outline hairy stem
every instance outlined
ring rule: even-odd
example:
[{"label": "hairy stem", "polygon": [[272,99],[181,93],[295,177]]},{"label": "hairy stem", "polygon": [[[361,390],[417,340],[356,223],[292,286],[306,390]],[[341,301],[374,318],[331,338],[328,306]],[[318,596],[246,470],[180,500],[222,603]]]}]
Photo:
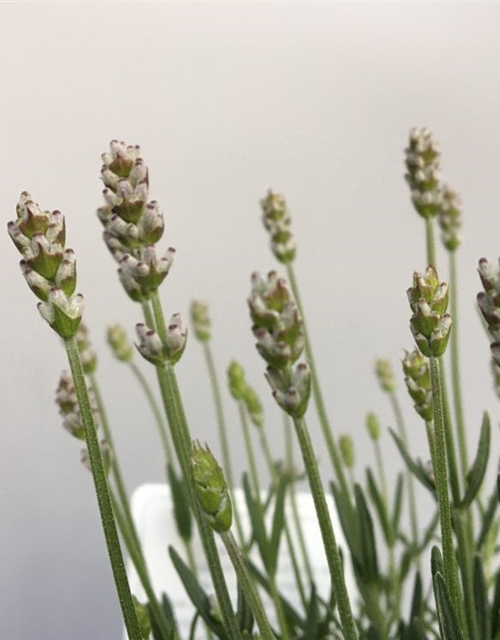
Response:
[{"label": "hairy stem", "polygon": [[119,540],[107,483],[107,478],[102,459],[87,388],[76,341],[74,337],[65,339],[65,346],[74,382],[82,420],[84,426],[94,485],[110,562],[121,608],[126,629],[130,640],[142,640],[141,632],[138,624]]}]

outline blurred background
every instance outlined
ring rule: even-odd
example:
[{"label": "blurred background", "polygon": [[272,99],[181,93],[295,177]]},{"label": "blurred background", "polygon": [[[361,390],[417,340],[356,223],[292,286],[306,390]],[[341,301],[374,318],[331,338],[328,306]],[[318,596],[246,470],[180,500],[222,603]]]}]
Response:
[{"label": "blurred background", "polygon": [[[67,219],[68,243],[77,253],[80,290],[86,298],[85,318],[100,355],[99,372],[129,491],[145,481],[163,481],[162,453],[149,411],[128,370],[112,359],[104,340],[106,326],[119,320],[132,332],[141,312],[121,290],[94,211],[101,204],[100,155],[114,137],[141,146],[150,171],[152,197],[159,201],[167,221],[163,245],[177,247],[176,263],[161,290],[166,311],[186,313],[193,297],[202,297],[211,305],[214,350],[221,378],[231,357],[243,362],[249,380],[266,399],[267,421],[274,447],[281,448],[281,422],[263,377],[263,363],[255,352],[246,305],[251,271],[276,268],[261,221],[258,201],[270,186],[287,196],[299,245],[296,265],[329,412],[337,434],[349,432],[355,440],[358,478],[372,455],[363,424],[367,410],[376,411],[386,426],[393,418],[373,376],[373,359],[381,356],[393,359],[414,450],[426,458],[425,432],[405,393],[399,363],[402,348],[412,348],[406,292],[414,270],[425,268],[423,222],[412,209],[404,180],[403,153],[410,127],[428,125],[442,145],[444,178],[461,193],[465,205],[464,244],[459,251],[462,361],[469,440],[474,449],[484,408],[498,423],[499,407],[492,389],[488,346],[476,314],[477,260],[484,255],[495,261],[500,252],[500,79],[499,5],[483,3],[40,3],[0,4],[0,149],[1,209],[4,223],[13,218],[19,193],[27,188],[44,209],[62,209]],[[57,338],[37,315],[36,302],[18,270],[19,257],[6,232],[0,235],[1,274],[0,463],[0,639],[5,640],[115,640],[121,636],[121,620],[104,546],[90,475],[79,463],[79,445],[64,433],[52,398],[66,358]],[[191,339],[178,371],[193,434],[218,449],[213,409],[200,346]],[[225,392],[226,409],[235,461],[244,455],[235,409]],[[309,422],[326,477],[330,469],[313,409]],[[390,474],[400,467],[398,454],[387,436],[383,437]],[[150,365],[144,361],[143,371],[153,379]],[[447,278],[442,251],[440,276]]]}]

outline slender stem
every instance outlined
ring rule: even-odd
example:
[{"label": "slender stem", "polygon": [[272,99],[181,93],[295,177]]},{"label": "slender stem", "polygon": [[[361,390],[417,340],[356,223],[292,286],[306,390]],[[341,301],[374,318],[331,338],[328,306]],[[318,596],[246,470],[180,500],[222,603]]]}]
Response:
[{"label": "slender stem", "polygon": [[167,430],[167,426],[161,412],[153,393],[145,377],[141,371],[133,361],[129,361],[129,367],[136,378],[144,393],[149,404],[157,425],[159,434],[162,442],[167,462],[172,464],[174,459],[171,445]]},{"label": "slender stem", "polygon": [[234,568],[239,582],[245,594],[258,626],[262,640],[276,640],[276,638],[270,624],[258,593],[246,567],[244,559],[231,532],[228,531],[220,535],[225,545]]},{"label": "slender stem", "polygon": [[435,243],[434,239],[433,220],[432,218],[425,218],[426,236],[426,244],[427,260],[427,264],[435,267],[433,268],[437,268],[436,264]]},{"label": "slender stem", "polygon": [[176,453],[189,493],[191,503],[198,526],[200,536],[215,590],[221,609],[223,621],[230,638],[241,639],[221,564],[213,533],[206,519],[201,511],[194,492],[190,464],[191,440],[176,380],[175,373],[171,365],[163,365],[156,368],[164,406],[170,427]]},{"label": "slender stem", "polygon": [[[238,403],[240,418],[242,426],[252,482],[254,494],[257,505],[258,515],[260,522],[260,526],[263,530],[265,535],[265,524],[264,511],[261,498],[261,491],[254,451],[246,411],[246,405],[241,399]],[[272,571],[268,570],[269,581],[271,594],[274,603],[283,640],[289,640],[290,637],[282,604],[276,585],[276,570]]]},{"label": "slender stem", "polygon": [[141,302],[145,322],[148,327],[149,328],[154,330],[156,328],[155,325],[154,319],[151,310],[151,306],[149,301],[147,300]]},{"label": "slender stem", "polygon": [[453,396],[455,415],[462,474],[464,480],[468,471],[468,453],[465,428],[461,386],[460,373],[459,350],[459,341],[458,324],[459,320],[458,307],[458,290],[456,260],[456,251],[449,252],[450,288],[451,313],[453,320],[453,326],[450,337],[451,361],[451,369]]},{"label": "slender stem", "polygon": [[315,402],[320,423],[330,457],[332,463],[341,488],[347,499],[351,496],[341,461],[337,446],[328,417],[320,385],[312,348],[307,329],[304,310],[301,300],[293,266],[290,262],[287,266],[287,274],[291,285],[292,291],[302,318],[303,328],[305,339],[305,347],[306,355],[312,374],[312,388]]},{"label": "slender stem", "polygon": [[445,434],[441,390],[441,381],[439,361],[431,356],[430,361],[432,392],[432,399],[435,435],[435,466],[436,486],[440,516],[444,569],[444,576],[453,603],[458,616],[461,608],[457,581],[454,549],[453,545],[452,526],[450,502],[448,492],[448,479]]},{"label": "slender stem", "polygon": [[461,498],[460,481],[457,462],[451,417],[449,406],[447,386],[443,360],[440,360],[440,368],[441,397],[443,416],[448,466],[449,472],[453,503],[457,505]]},{"label": "slender stem", "polygon": [[[296,552],[288,521],[285,520],[284,528],[291,561],[295,579],[299,593],[304,609],[307,609],[307,603]],[[274,485],[277,486],[279,481],[279,477],[273,460],[270,448],[265,429],[262,426],[259,430],[260,434],[260,442],[268,470],[270,476]],[[291,478],[288,488],[289,495],[295,479]]]},{"label": "slender stem", "polygon": [[[201,540],[220,607],[224,625],[231,639],[240,640],[241,636],[229,595],[213,533],[206,519],[201,512],[194,490],[190,462],[192,441],[180,394],[174,369],[171,364],[164,364],[156,367],[159,386],[177,457],[188,489],[192,507],[197,522]],[[152,295],[152,302],[155,322],[159,336],[163,343],[166,343],[166,327],[160,298],[156,290]]]},{"label": "slender stem", "polygon": [[333,586],[336,596],[338,608],[345,640],[357,640],[358,636],[346,586],[342,563],[333,528],[320,475],[306,423],[304,418],[294,419],[295,427],[304,462],[317,515]]},{"label": "slender stem", "polygon": [[[223,464],[226,479],[231,493],[234,493],[234,478],[232,468],[228,437],[219,382],[211,348],[208,342],[204,341],[202,345],[215,406]],[[240,544],[244,545],[244,535],[239,512],[236,504],[234,502],[233,510],[237,532]]]},{"label": "slender stem", "polygon": [[[301,519],[298,510],[296,488],[295,482],[292,482],[290,489],[290,500],[292,511],[292,516],[297,535],[306,573],[308,578],[309,583],[314,583],[314,578],[313,571],[308,549],[305,540]],[[287,465],[293,473],[294,467],[293,440],[292,437],[292,427],[288,414],[284,414],[284,427]]]},{"label": "slender stem", "polygon": [[111,464],[111,469],[118,493],[119,499],[128,528],[144,564],[144,560],[139,539],[131,512],[128,498],[120,466],[110,425],[100,389],[95,374],[89,374],[89,378],[92,390],[94,394],[103,432],[106,440],[113,454]]},{"label": "slender stem", "polygon": [[141,583],[143,587],[156,622],[161,631],[164,638],[169,638],[171,634],[169,626],[163,610],[160,606],[156,597],[140,548],[136,546],[135,540],[131,534],[125,515],[120,506],[119,500],[115,495],[112,489],[110,489],[110,495],[113,507],[113,511],[123,540]]},{"label": "slender stem", "polygon": [[143,640],[137,619],[129,585],[108,489],[107,479],[102,459],[86,383],[75,338],[65,338],[65,346],[74,382],[82,420],[85,430],[87,444],[98,505],[110,562],[121,608],[126,629],[130,640]]}]

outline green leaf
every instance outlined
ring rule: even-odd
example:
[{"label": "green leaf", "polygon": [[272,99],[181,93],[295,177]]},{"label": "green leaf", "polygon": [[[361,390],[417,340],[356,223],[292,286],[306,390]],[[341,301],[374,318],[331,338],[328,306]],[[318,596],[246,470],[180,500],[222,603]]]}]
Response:
[{"label": "green leaf", "polygon": [[248,631],[251,635],[254,623],[254,617],[244,592],[239,582],[237,584],[237,614],[238,624],[240,631]]},{"label": "green leaf", "polygon": [[480,488],[485,475],[489,457],[490,449],[490,442],[491,432],[489,414],[485,412],[483,418],[476,456],[475,460],[467,475],[467,484],[464,497],[459,504],[459,508],[465,508],[469,506],[476,496]]},{"label": "green leaf", "polygon": [[270,549],[262,513],[260,506],[254,498],[250,486],[248,474],[243,474],[243,488],[249,516],[252,527],[253,536],[258,546],[262,561],[268,573],[271,567],[271,558]]},{"label": "green leaf", "polygon": [[421,576],[418,570],[415,575],[414,585],[410,615],[410,623],[414,618],[418,618],[421,616],[423,608],[423,592],[422,581]]},{"label": "green leaf", "polygon": [[287,487],[287,480],[283,475],[280,479],[277,490],[271,535],[269,547],[270,565],[271,575],[275,574],[277,569],[280,543],[284,527],[284,515],[286,491]]},{"label": "green leaf", "polygon": [[377,582],[379,577],[378,568],[377,552],[373,527],[373,522],[364,495],[360,486],[355,484],[355,499],[357,510],[361,543],[361,548],[363,561],[360,570],[361,575],[369,582]]},{"label": "green leaf", "polygon": [[433,582],[436,606],[442,637],[443,640],[463,640],[463,635],[457,615],[455,611],[442,573],[438,570],[433,577]]},{"label": "green leaf", "polygon": [[188,595],[195,608],[210,629],[222,640],[228,640],[228,636],[222,623],[215,619],[211,613],[211,604],[209,598],[190,569],[172,546],[169,546],[169,551],[170,557]]},{"label": "green leaf", "polygon": [[305,630],[303,636],[303,640],[317,640],[317,630],[319,618],[318,605],[318,600],[315,586],[312,582],[311,589],[311,594],[307,609],[307,614]]},{"label": "green leaf", "polygon": [[496,577],[493,601],[491,612],[491,638],[495,640],[500,636],[500,573],[498,573]]},{"label": "green leaf", "polygon": [[190,541],[192,537],[192,517],[189,497],[184,483],[178,477],[173,466],[169,462],[167,465],[167,474],[172,496],[174,511],[174,515],[178,532],[181,538],[185,541]]},{"label": "green leaf", "polygon": [[386,502],[381,493],[377,485],[376,481],[370,468],[366,469],[367,484],[368,490],[378,516],[379,521],[386,541],[389,548],[393,547],[394,541],[394,533],[387,510]]},{"label": "green leaf", "polygon": [[431,571],[433,578],[436,573],[440,572],[440,573],[444,574],[444,566],[441,552],[439,548],[435,544],[431,551]]},{"label": "green leaf", "polygon": [[[486,539],[491,529],[499,502],[497,486],[495,486],[494,490],[488,502],[488,505],[484,514],[481,519],[482,524],[476,545],[477,550],[480,550]],[[500,483],[500,474],[497,479],[497,483]]]},{"label": "green leaf", "polygon": [[395,494],[394,499],[392,520],[393,524],[393,530],[397,536],[397,533],[399,528],[399,524],[402,511],[404,480],[403,474],[400,472],[397,477]]},{"label": "green leaf", "polygon": [[491,624],[488,600],[488,591],[481,558],[477,553],[474,558],[473,573],[474,599],[479,638],[490,638]]},{"label": "green leaf", "polygon": [[389,431],[395,442],[403,459],[411,473],[431,492],[434,497],[436,496],[434,483],[431,479],[420,460],[415,460],[411,457],[399,436],[390,427]]},{"label": "green leaf", "polygon": [[362,555],[358,519],[349,497],[346,497],[344,493],[339,490],[333,480],[330,484],[332,494],[334,498],[340,522],[344,535],[346,541],[349,547],[354,564],[358,564],[362,563]]}]

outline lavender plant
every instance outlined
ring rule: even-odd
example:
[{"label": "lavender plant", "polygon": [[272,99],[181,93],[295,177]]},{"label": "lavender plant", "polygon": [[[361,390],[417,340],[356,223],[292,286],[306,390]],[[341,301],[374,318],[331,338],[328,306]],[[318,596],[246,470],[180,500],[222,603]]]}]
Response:
[{"label": "lavender plant", "polygon": [[[485,412],[473,463],[469,461],[460,377],[456,254],[460,245],[461,207],[459,198],[440,178],[441,157],[436,141],[426,128],[411,131],[405,158],[411,203],[425,222],[426,269],[415,273],[408,292],[410,329],[415,345],[402,353],[402,377],[417,413],[405,418],[398,399],[397,379],[390,361],[381,358],[375,362],[376,377],[390,404],[396,429],[388,429],[400,455],[401,471],[390,485],[385,472],[388,441],[381,420],[370,411],[365,419],[368,439],[373,445],[373,463],[358,477],[353,436],[338,433],[328,416],[293,263],[298,250],[285,197],[271,191],[261,200],[262,218],[272,251],[284,273],[252,274],[249,299],[250,324],[276,406],[270,418],[239,362],[232,361],[227,368],[228,389],[237,406],[247,457],[247,470],[238,478],[243,462],[233,463],[230,441],[238,432],[225,419],[224,397],[211,344],[212,328],[208,306],[197,300],[191,306],[192,331],[202,348],[213,399],[223,466],[209,448],[192,439],[175,370],[188,344],[188,332],[182,316],[175,312],[167,323],[159,291],[168,274],[176,251],[170,247],[160,258],[157,246],[165,230],[159,203],[149,200],[149,173],[139,148],[114,140],[103,157],[104,206],[97,209],[105,242],[118,266],[119,281],[143,317],[136,325],[135,350],[126,330],[118,324],[108,327],[107,340],[115,359],[130,369],[149,404],[165,456],[165,473],[174,504],[171,515],[184,548],[170,548],[170,558],[196,611],[189,632],[178,626],[169,593],[156,592],[130,506],[128,492],[98,379],[98,361],[83,319],[83,297],[76,292],[76,263],[73,251],[65,248],[66,230],[63,214],[41,210],[28,193],[22,192],[15,221],[8,224],[9,234],[22,255],[21,270],[31,290],[39,299],[39,312],[63,342],[71,371],[62,373],[55,395],[65,431],[86,444],[81,459],[91,471],[117,593],[129,639],[167,640],[194,638],[197,620],[203,621],[205,637],[232,640],[344,639],[349,640],[500,640],[500,579],[497,536],[499,528],[497,485],[488,488],[487,471],[491,438],[490,419]],[[477,300],[490,338],[494,385],[498,393],[500,374],[500,267],[481,259],[478,270],[483,289]],[[326,599],[316,588],[317,578],[296,492],[305,477],[313,502],[330,577],[330,591]],[[330,485],[323,483],[306,419],[314,403],[329,457]],[[405,423],[424,421],[429,449],[423,462],[410,450]],[[266,429],[282,412],[286,458],[280,461],[270,446]],[[140,604],[131,594],[123,560],[122,544],[133,563],[148,600]],[[278,586],[284,549],[290,560],[299,606]],[[238,582],[237,598],[231,598],[216,539],[223,542]],[[448,256],[449,284],[439,279],[434,232],[438,223],[444,251]],[[429,495],[434,508],[428,521],[418,520],[417,502],[422,491]],[[155,369],[160,401],[136,361],[140,357]],[[203,563],[209,567],[211,586],[205,590],[198,574]],[[245,513],[232,495],[241,483],[245,500]],[[347,589],[346,566],[351,566],[356,588]],[[327,492],[333,496],[337,519],[327,504]],[[297,471],[293,435],[302,457]],[[267,476],[257,466],[259,452],[267,467]],[[193,541],[199,537],[203,554],[196,554]],[[346,543],[340,549],[338,520]],[[447,390],[451,372],[452,402]]]}]

